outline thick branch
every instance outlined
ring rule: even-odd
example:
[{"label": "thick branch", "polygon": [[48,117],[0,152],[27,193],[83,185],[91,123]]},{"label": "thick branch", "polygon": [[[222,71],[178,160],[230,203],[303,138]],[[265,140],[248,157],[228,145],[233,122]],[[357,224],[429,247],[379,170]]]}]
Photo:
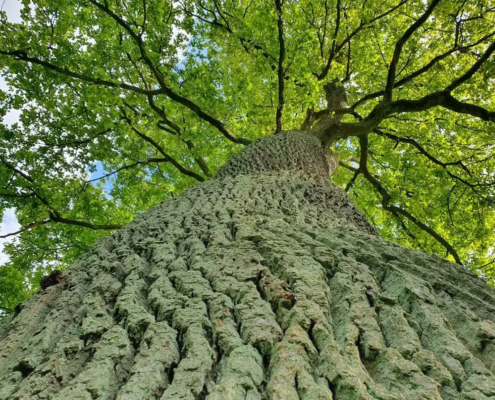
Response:
[{"label": "thick branch", "polygon": [[166,85],[162,75],[151,61],[146,52],[144,46],[141,36],[135,33],[131,27],[121,18],[114,13],[107,7],[93,0],[89,1],[113,18],[117,23],[123,27],[136,42],[141,53],[143,59],[150,69],[160,85],[160,89],[152,90],[143,89],[133,85],[96,78],[91,77],[74,72],[64,68],[59,67],[53,64],[35,57],[30,57],[23,50],[7,51],[0,50],[0,55],[5,55],[12,56],[19,60],[39,65],[67,76],[102,86],[119,88],[143,94],[150,95],[164,94],[173,100],[183,105],[195,113],[200,118],[209,123],[221,132],[225,137],[233,142],[246,145],[252,142],[243,138],[237,138],[235,135],[231,134],[223,123],[207,113],[192,101],[178,94]]},{"label": "thick branch", "polygon": [[4,51],[0,50],[0,54],[13,56],[20,60],[43,66],[57,72],[80,80],[98,85],[109,87],[120,88],[136,92],[142,94],[153,96],[159,94],[164,94],[173,100],[185,106],[198,115],[198,117],[208,122],[217,129],[228,139],[233,142],[246,145],[252,142],[243,138],[238,138],[229,132],[223,123],[207,113],[193,102],[186,98],[178,94],[164,84],[163,78],[162,81],[161,89],[151,90],[144,89],[123,83],[114,82],[97,78],[90,77],[77,73],[75,73],[65,68],[62,68],[50,63],[34,57],[29,57],[24,51]]},{"label": "thick branch", "polygon": [[399,61],[403,46],[417,29],[427,20],[440,0],[433,0],[423,15],[410,26],[396,44],[393,57],[389,67],[386,86],[384,97],[384,101],[390,101],[392,97],[392,92],[394,85],[397,65]]},{"label": "thick branch", "polygon": [[64,218],[60,216],[54,215],[50,213],[50,219],[51,221],[70,225],[79,226],[87,228],[94,230],[109,230],[120,229],[124,225],[111,224],[103,225],[93,224],[81,221]]},{"label": "thick branch", "polygon": [[[440,106],[456,112],[471,115],[486,121],[491,122],[495,121],[495,113],[476,105],[461,102],[452,97],[451,93],[444,91],[440,91],[424,96],[423,98],[415,100],[400,100],[388,103],[381,102],[373,109],[367,117],[363,118],[358,123],[340,123],[329,126],[325,133],[324,142],[331,143],[339,139],[362,135],[374,131],[383,120],[394,114],[409,112],[419,112],[427,110],[434,107]],[[350,109],[338,110],[348,114],[358,115],[351,107]]]},{"label": "thick branch", "polygon": [[443,107],[459,113],[471,115],[481,119],[488,122],[495,122],[495,112],[489,111],[482,107],[468,103],[461,102],[453,97],[449,95],[445,99],[441,105]]},{"label": "thick branch", "polygon": [[488,60],[488,59],[495,50],[495,42],[493,42],[487,49],[485,52],[467,72],[457,79],[450,84],[445,90],[449,92],[453,91],[456,88],[471,78],[480,68],[484,62]]},{"label": "thick branch", "polygon": [[448,91],[441,91],[440,92],[436,92],[417,100],[400,100],[381,107],[376,107],[365,120],[369,120],[370,121],[379,115],[384,118],[392,114],[408,112],[418,112],[427,110],[434,107],[439,106],[449,109],[456,112],[474,116],[488,122],[495,121],[495,112],[491,112],[479,106],[461,102],[453,97]]}]

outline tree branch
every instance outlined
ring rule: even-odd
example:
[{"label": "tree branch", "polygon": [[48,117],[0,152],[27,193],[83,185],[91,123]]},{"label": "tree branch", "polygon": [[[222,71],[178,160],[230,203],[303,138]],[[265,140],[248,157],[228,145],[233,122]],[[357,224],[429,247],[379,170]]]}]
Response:
[{"label": "tree branch", "polygon": [[[332,143],[339,139],[344,139],[353,136],[359,136],[374,131],[384,119],[393,114],[409,112],[419,112],[427,110],[434,107],[440,106],[456,112],[471,115],[486,121],[491,122],[495,121],[495,113],[476,105],[461,102],[452,97],[450,93],[446,91],[438,91],[425,96],[416,100],[399,100],[387,103],[383,102],[377,104],[367,117],[361,118],[359,122],[353,123],[336,123],[329,126],[324,133],[324,142],[328,144]],[[350,109],[338,110],[353,115],[358,115],[351,107]]]},{"label": "tree branch", "polygon": [[483,269],[495,263],[495,259],[487,263],[480,267],[479,268],[479,269]]},{"label": "tree branch", "polygon": [[[355,183],[357,179],[360,174],[360,170],[358,168],[354,173],[351,179],[348,183],[345,188],[345,192],[348,193],[349,191]],[[339,165],[341,165],[340,162]]]},{"label": "tree branch", "polygon": [[375,129],[374,132],[381,136],[386,137],[396,142],[405,143],[409,144],[416,148],[419,152],[421,154],[428,158],[431,161],[437,165],[442,166],[440,167],[445,168],[448,166],[457,165],[464,169],[469,175],[470,173],[467,168],[461,160],[456,161],[452,162],[443,162],[439,160],[433,156],[428,152],[426,150],[422,145],[413,139],[400,137],[383,131],[379,129]]},{"label": "tree branch", "polygon": [[[256,50],[260,50],[265,58],[273,61],[270,64],[271,69],[274,70],[277,68],[275,64],[278,60],[272,55],[265,49],[254,39],[250,39],[243,36],[239,36],[233,31],[231,27],[228,23],[222,24],[217,18],[215,13],[210,10],[206,10],[213,15],[213,21],[209,20],[198,15],[187,9],[185,5],[181,2],[180,2],[183,11],[188,15],[192,17],[200,20],[217,28],[223,29],[224,30],[239,40],[246,53],[252,56],[254,55],[250,53],[248,45],[252,46]],[[225,18],[223,22],[226,22]]]},{"label": "tree branch", "polygon": [[347,43],[351,41],[353,37],[357,35],[360,31],[371,26],[375,22],[383,18],[393,12],[399,8],[409,0],[401,0],[398,4],[389,10],[382,14],[372,19],[367,23],[361,21],[360,25],[345,38],[340,44],[335,47],[335,51],[331,52],[324,68],[320,74],[313,74],[317,77],[318,81],[325,79],[329,72],[333,61],[335,57],[344,47]]},{"label": "tree branch", "polygon": [[[157,106],[154,101],[153,96],[148,96],[148,102],[153,111],[161,118],[166,125],[173,129],[169,133],[173,134],[178,136],[182,142],[186,145],[191,153],[195,147],[194,143],[190,140],[186,140],[182,138],[182,132],[181,128],[172,121],[166,114],[164,109]],[[195,156],[195,159],[201,169],[206,176],[211,177],[210,171],[202,156],[192,154]],[[162,126],[158,125],[159,129],[163,129]]]},{"label": "tree branch", "polygon": [[180,95],[171,89],[165,82],[163,75],[153,63],[147,53],[141,35],[136,33],[129,25],[128,23],[116,14],[106,5],[101,4],[94,0],[89,0],[90,2],[117,22],[122,28],[126,30],[131,37],[135,42],[141,54],[141,57],[152,73],[157,81],[161,89],[159,93],[163,93],[171,99],[186,107],[192,111],[201,119],[207,122],[221,132],[226,138],[235,143],[247,145],[252,142],[243,138],[239,138],[229,132],[227,128],[223,123],[206,112],[192,101]]},{"label": "tree branch", "polygon": [[130,119],[125,113],[125,110],[121,109],[123,113],[123,118],[135,133],[144,140],[149,143],[169,162],[177,169],[183,174],[193,178],[200,182],[205,181],[205,178],[193,171],[183,166],[173,158],[165,152],[165,151],[155,140],[148,136],[135,126]]},{"label": "tree branch", "polygon": [[88,139],[76,140],[70,141],[72,142],[58,143],[51,143],[45,142],[47,145],[57,147],[65,147],[74,146],[76,147],[81,146],[87,144],[91,142],[98,137],[102,135],[104,135],[112,131],[112,129],[107,129],[105,130],[97,133],[92,137]]},{"label": "tree branch", "polygon": [[393,57],[389,67],[386,86],[384,96],[384,101],[391,101],[392,96],[392,92],[394,85],[397,65],[399,61],[403,46],[417,29],[426,21],[440,1],[441,0],[433,0],[423,15],[410,26],[396,44]]},{"label": "tree branch", "polygon": [[276,133],[281,132],[282,130],[282,115],[284,104],[284,86],[285,82],[284,69],[283,65],[285,58],[285,45],[283,29],[282,8],[282,0],[275,0],[275,3],[278,17],[277,20],[277,24],[279,47],[278,72],[278,84],[279,88],[278,93],[278,104],[276,114]]},{"label": "tree branch", "polygon": [[150,90],[144,89],[128,84],[90,77],[82,74],[76,73],[65,68],[62,68],[51,63],[40,59],[36,57],[31,57],[27,55],[27,53],[21,50],[9,51],[0,50],[0,55],[14,56],[15,59],[42,66],[53,71],[60,73],[60,74],[98,85],[114,88],[120,88],[142,94],[151,95],[155,95],[163,93],[162,89]]},{"label": "tree branch", "polygon": [[395,205],[391,204],[392,199],[390,195],[378,180],[369,172],[367,164],[368,148],[368,142],[367,135],[360,136],[361,154],[359,168],[354,168],[342,162],[339,162],[340,165],[355,173],[360,172],[375,188],[380,194],[382,198],[382,205],[383,209],[390,212],[395,215],[402,215],[414,224],[419,228],[427,233],[444,246],[453,257],[458,264],[462,265],[459,255],[457,253],[447,240],[446,240],[433,229],[419,220],[407,211]]},{"label": "tree branch", "polygon": [[60,216],[54,215],[50,213],[50,220],[56,222],[70,225],[79,226],[87,228],[94,230],[109,230],[120,229],[123,225],[112,224],[104,225],[93,224],[81,221],[64,218]]},{"label": "tree branch", "polygon": [[44,225],[49,223],[53,221],[51,219],[47,219],[47,220],[40,221],[29,224],[19,230],[15,232],[0,236],[0,239],[4,239],[13,236],[15,236],[24,232],[32,229],[36,227],[37,226]]},{"label": "tree branch", "polygon": [[484,62],[488,60],[488,59],[495,50],[495,42],[493,42],[487,49],[485,52],[468,71],[445,88],[445,91],[452,92],[456,88],[471,78],[480,68]]},{"label": "tree branch", "polygon": [[23,193],[19,194],[11,193],[1,193],[0,191],[0,198],[29,198],[37,196],[34,194],[36,193]]},{"label": "tree branch", "polygon": [[[457,52],[462,52],[467,50],[483,42],[493,36],[495,32],[486,35],[482,38],[474,43],[466,46],[459,47],[455,47],[433,58],[431,61],[421,68],[407,76],[396,82],[394,82],[394,88],[401,87],[405,84],[411,81],[415,78],[423,74],[429,70],[438,63],[449,56]],[[385,90],[381,90],[367,95],[362,98],[352,105],[351,108],[355,109],[358,106],[365,102],[381,96],[385,93]]]},{"label": "tree branch", "polygon": [[329,71],[334,58],[337,53],[345,46],[346,42],[349,42],[353,36],[357,34],[364,26],[362,20],[360,25],[351,35],[347,35],[347,37],[340,45],[336,46],[339,31],[340,27],[341,15],[341,0],[337,0],[336,9],[336,14],[337,12],[336,18],[334,36],[332,43],[332,47],[326,64],[322,72],[318,77],[318,80],[321,80],[325,78]]},{"label": "tree branch", "polygon": [[[31,184],[32,186],[36,184],[34,181],[28,174],[21,171],[8,161],[0,154],[0,160],[4,165],[6,167],[11,170],[16,174]],[[39,200],[52,212],[58,216],[58,213],[50,204],[46,198],[39,193],[31,186],[34,196]]]},{"label": "tree branch", "polygon": [[[468,103],[461,102],[456,99],[447,91],[440,91],[424,96],[423,98],[416,100],[400,100],[390,103],[385,106],[376,107],[365,120],[370,121],[379,115],[384,118],[392,114],[408,112],[418,112],[427,110],[434,107],[439,106],[449,109],[456,112],[474,116],[488,122],[495,121],[495,112],[491,112],[479,106]],[[379,120],[376,118],[375,122]]]},{"label": "tree branch", "polygon": [[468,187],[479,197],[491,203],[495,204],[495,200],[481,194],[478,190],[479,187],[486,186],[495,186],[495,182],[487,183],[471,183],[450,171],[447,167],[450,166],[457,165],[470,175],[471,173],[461,160],[450,162],[443,162],[437,159],[427,152],[421,144],[412,139],[399,137],[398,136],[375,129],[374,132],[381,136],[386,137],[396,142],[407,143],[418,149],[419,153],[425,156],[433,163],[442,167],[451,178],[462,183]]},{"label": "tree branch", "polygon": [[86,181],[87,183],[91,183],[108,177],[117,173],[123,170],[130,169],[136,166],[141,165],[145,165],[153,163],[168,162],[169,162],[169,160],[165,158],[151,158],[145,161],[139,161],[132,164],[126,165],[123,166],[115,170],[100,177],[96,178]]},{"label": "tree branch", "polygon": [[8,168],[31,184],[31,189],[35,197],[43,203],[48,208],[49,219],[42,223],[40,222],[31,224],[17,232],[16,233],[7,235],[6,237],[23,232],[39,225],[48,223],[50,221],[80,226],[96,230],[100,229],[104,230],[119,229],[124,225],[99,225],[65,218],[50,204],[46,198],[39,193],[35,188],[36,184],[32,177],[16,168],[2,156],[0,154],[0,161]]}]

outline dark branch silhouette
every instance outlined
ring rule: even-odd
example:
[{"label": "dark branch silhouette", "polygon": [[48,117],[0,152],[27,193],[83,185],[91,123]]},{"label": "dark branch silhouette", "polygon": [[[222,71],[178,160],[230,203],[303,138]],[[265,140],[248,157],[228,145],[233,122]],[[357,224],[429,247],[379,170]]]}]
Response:
[{"label": "dark branch silhouette", "polygon": [[390,14],[399,8],[407,2],[407,0],[401,0],[398,4],[389,10],[382,14],[372,19],[368,22],[361,21],[360,25],[347,36],[340,44],[333,47],[334,51],[331,51],[329,57],[325,66],[320,74],[315,74],[319,81],[325,79],[329,72],[331,68],[332,63],[336,56],[356,35],[364,29],[370,27],[374,23]]},{"label": "dark branch silhouette", "polygon": [[[145,64],[146,64],[157,81],[161,89],[160,93],[164,94],[171,99],[193,111],[197,116],[210,124],[220,131],[226,138],[233,142],[246,145],[252,142],[243,138],[239,138],[232,134],[223,123],[206,112],[192,101],[180,95],[170,88],[165,82],[164,76],[154,64],[148,55],[141,34],[137,34],[128,23],[116,14],[106,5],[101,4],[94,0],[89,0],[90,3],[94,5],[113,19],[128,33],[135,42],[141,54],[141,56]],[[146,93],[152,95],[154,93]]]},{"label": "dark branch silhouette", "polygon": [[154,163],[170,162],[169,161],[169,160],[165,158],[151,158],[145,161],[140,161],[127,165],[125,165],[113,171],[99,177],[86,181],[87,183],[91,183],[108,177],[119,173],[119,172],[124,170],[131,169],[139,165],[148,165]]},{"label": "dark branch silhouette", "polygon": [[126,122],[135,133],[141,138],[145,141],[152,145],[164,158],[178,170],[185,175],[193,178],[200,182],[204,182],[205,178],[193,171],[183,166],[176,160],[167,153],[165,151],[162,146],[161,146],[153,139],[140,130],[137,126],[135,126],[130,118],[125,114],[125,110],[121,109],[123,113],[123,117]]},{"label": "dark branch silhouette", "polygon": [[56,222],[89,228],[95,230],[112,230],[121,228],[124,225],[114,224],[92,224],[92,223],[65,218],[53,207],[46,197],[41,194],[35,181],[30,175],[18,169],[10,162],[5,159],[5,157],[0,155],[0,160],[4,166],[12,171],[30,184],[30,189],[35,197],[46,206],[49,215],[49,219],[42,221],[33,223],[28,225],[17,232],[3,236],[6,237],[16,235],[40,225],[43,225],[49,222]]},{"label": "dark branch silhouette", "polygon": [[276,9],[277,13],[277,26],[279,46],[278,71],[278,104],[276,114],[276,133],[281,132],[282,130],[282,116],[284,104],[284,89],[285,81],[284,70],[285,52],[286,54],[285,45],[284,34],[283,29],[282,6],[282,0],[275,0]]},{"label": "dark branch silhouette", "polygon": [[[403,78],[398,81],[394,82],[394,88],[401,87],[415,78],[422,75],[427,72],[441,61],[452,55],[457,52],[464,52],[471,48],[476,46],[484,42],[495,35],[495,31],[486,35],[482,38],[475,42],[469,45],[463,46],[457,46],[433,58],[431,61],[421,68]],[[361,104],[384,95],[385,90],[381,90],[367,95],[362,98],[352,105],[351,108],[355,109]]]},{"label": "dark branch silhouette", "polygon": [[[203,157],[194,154],[193,150],[195,147],[194,143],[189,139],[185,140],[182,136],[182,132],[181,128],[170,119],[166,114],[164,109],[157,106],[154,101],[153,96],[148,96],[148,103],[152,109],[162,120],[163,124],[159,123],[157,125],[159,128],[179,137],[181,141],[185,144],[191,153],[193,153],[195,160],[198,164],[201,169],[206,176],[211,177],[210,171]],[[170,130],[162,125],[164,124],[172,129]]]},{"label": "dark branch silhouette", "polygon": [[15,236],[24,232],[32,229],[36,227],[37,226],[44,225],[49,223],[53,221],[51,219],[47,219],[47,220],[40,221],[29,224],[23,227],[19,230],[5,235],[0,236],[0,239],[4,239],[10,237]]},{"label": "dark branch silhouette", "polygon": [[4,55],[11,56],[18,60],[23,61],[42,66],[46,68],[61,74],[67,76],[98,85],[113,88],[119,88],[142,94],[151,95],[155,95],[164,93],[161,89],[149,90],[120,82],[116,82],[98,78],[94,78],[89,76],[83,75],[55,65],[51,63],[35,57],[28,56],[27,53],[21,50],[8,51],[0,50],[0,55]]},{"label": "dark branch silhouette", "polygon": [[392,98],[392,92],[394,85],[397,67],[404,44],[406,43],[415,31],[425,23],[428,18],[432,13],[434,9],[441,0],[432,0],[432,1],[423,15],[412,24],[406,31],[396,44],[393,57],[389,67],[386,86],[384,96],[384,101],[390,101]]},{"label": "dark branch silhouette", "polygon": [[396,216],[401,215],[410,221],[419,228],[427,233],[444,246],[447,250],[454,258],[457,263],[462,265],[460,257],[451,244],[433,229],[419,220],[407,211],[393,204],[392,203],[392,198],[388,192],[376,177],[369,172],[368,165],[368,139],[367,135],[362,135],[360,138],[361,153],[360,158],[359,167],[355,168],[339,161],[339,165],[353,172],[355,176],[362,174],[375,188],[382,197],[382,205],[383,209],[390,212]]}]

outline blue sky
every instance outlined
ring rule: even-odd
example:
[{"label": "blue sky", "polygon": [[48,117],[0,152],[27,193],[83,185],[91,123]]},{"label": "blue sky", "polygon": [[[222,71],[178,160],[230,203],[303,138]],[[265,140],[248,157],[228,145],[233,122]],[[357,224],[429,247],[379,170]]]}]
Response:
[{"label": "blue sky", "polygon": [[[101,161],[97,161],[92,164],[96,167],[96,171],[92,172],[88,180],[90,181],[101,177],[107,174],[112,171],[106,171]],[[105,193],[108,198],[112,197],[110,193],[113,187],[114,175],[113,175],[106,178],[104,183],[102,187]],[[90,182],[94,185],[93,186],[97,187],[99,182],[99,181]],[[87,171],[89,174],[89,166]]]}]

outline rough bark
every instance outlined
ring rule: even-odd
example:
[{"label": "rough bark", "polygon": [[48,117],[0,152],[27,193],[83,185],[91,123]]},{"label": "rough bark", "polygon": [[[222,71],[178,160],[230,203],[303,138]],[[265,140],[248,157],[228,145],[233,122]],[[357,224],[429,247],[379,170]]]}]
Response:
[{"label": "rough bark", "polygon": [[64,272],[65,280],[38,293],[18,309],[16,314],[0,326],[0,399],[287,399],[495,399],[495,291],[465,268],[430,255],[384,241],[374,231],[342,191],[328,182],[328,176],[308,173],[309,160],[304,163],[273,161],[287,150],[274,143],[273,157],[246,164],[244,160],[254,160],[272,142],[243,151],[221,170],[217,178],[194,187],[179,197],[168,199],[111,236],[100,241],[93,250]]}]

